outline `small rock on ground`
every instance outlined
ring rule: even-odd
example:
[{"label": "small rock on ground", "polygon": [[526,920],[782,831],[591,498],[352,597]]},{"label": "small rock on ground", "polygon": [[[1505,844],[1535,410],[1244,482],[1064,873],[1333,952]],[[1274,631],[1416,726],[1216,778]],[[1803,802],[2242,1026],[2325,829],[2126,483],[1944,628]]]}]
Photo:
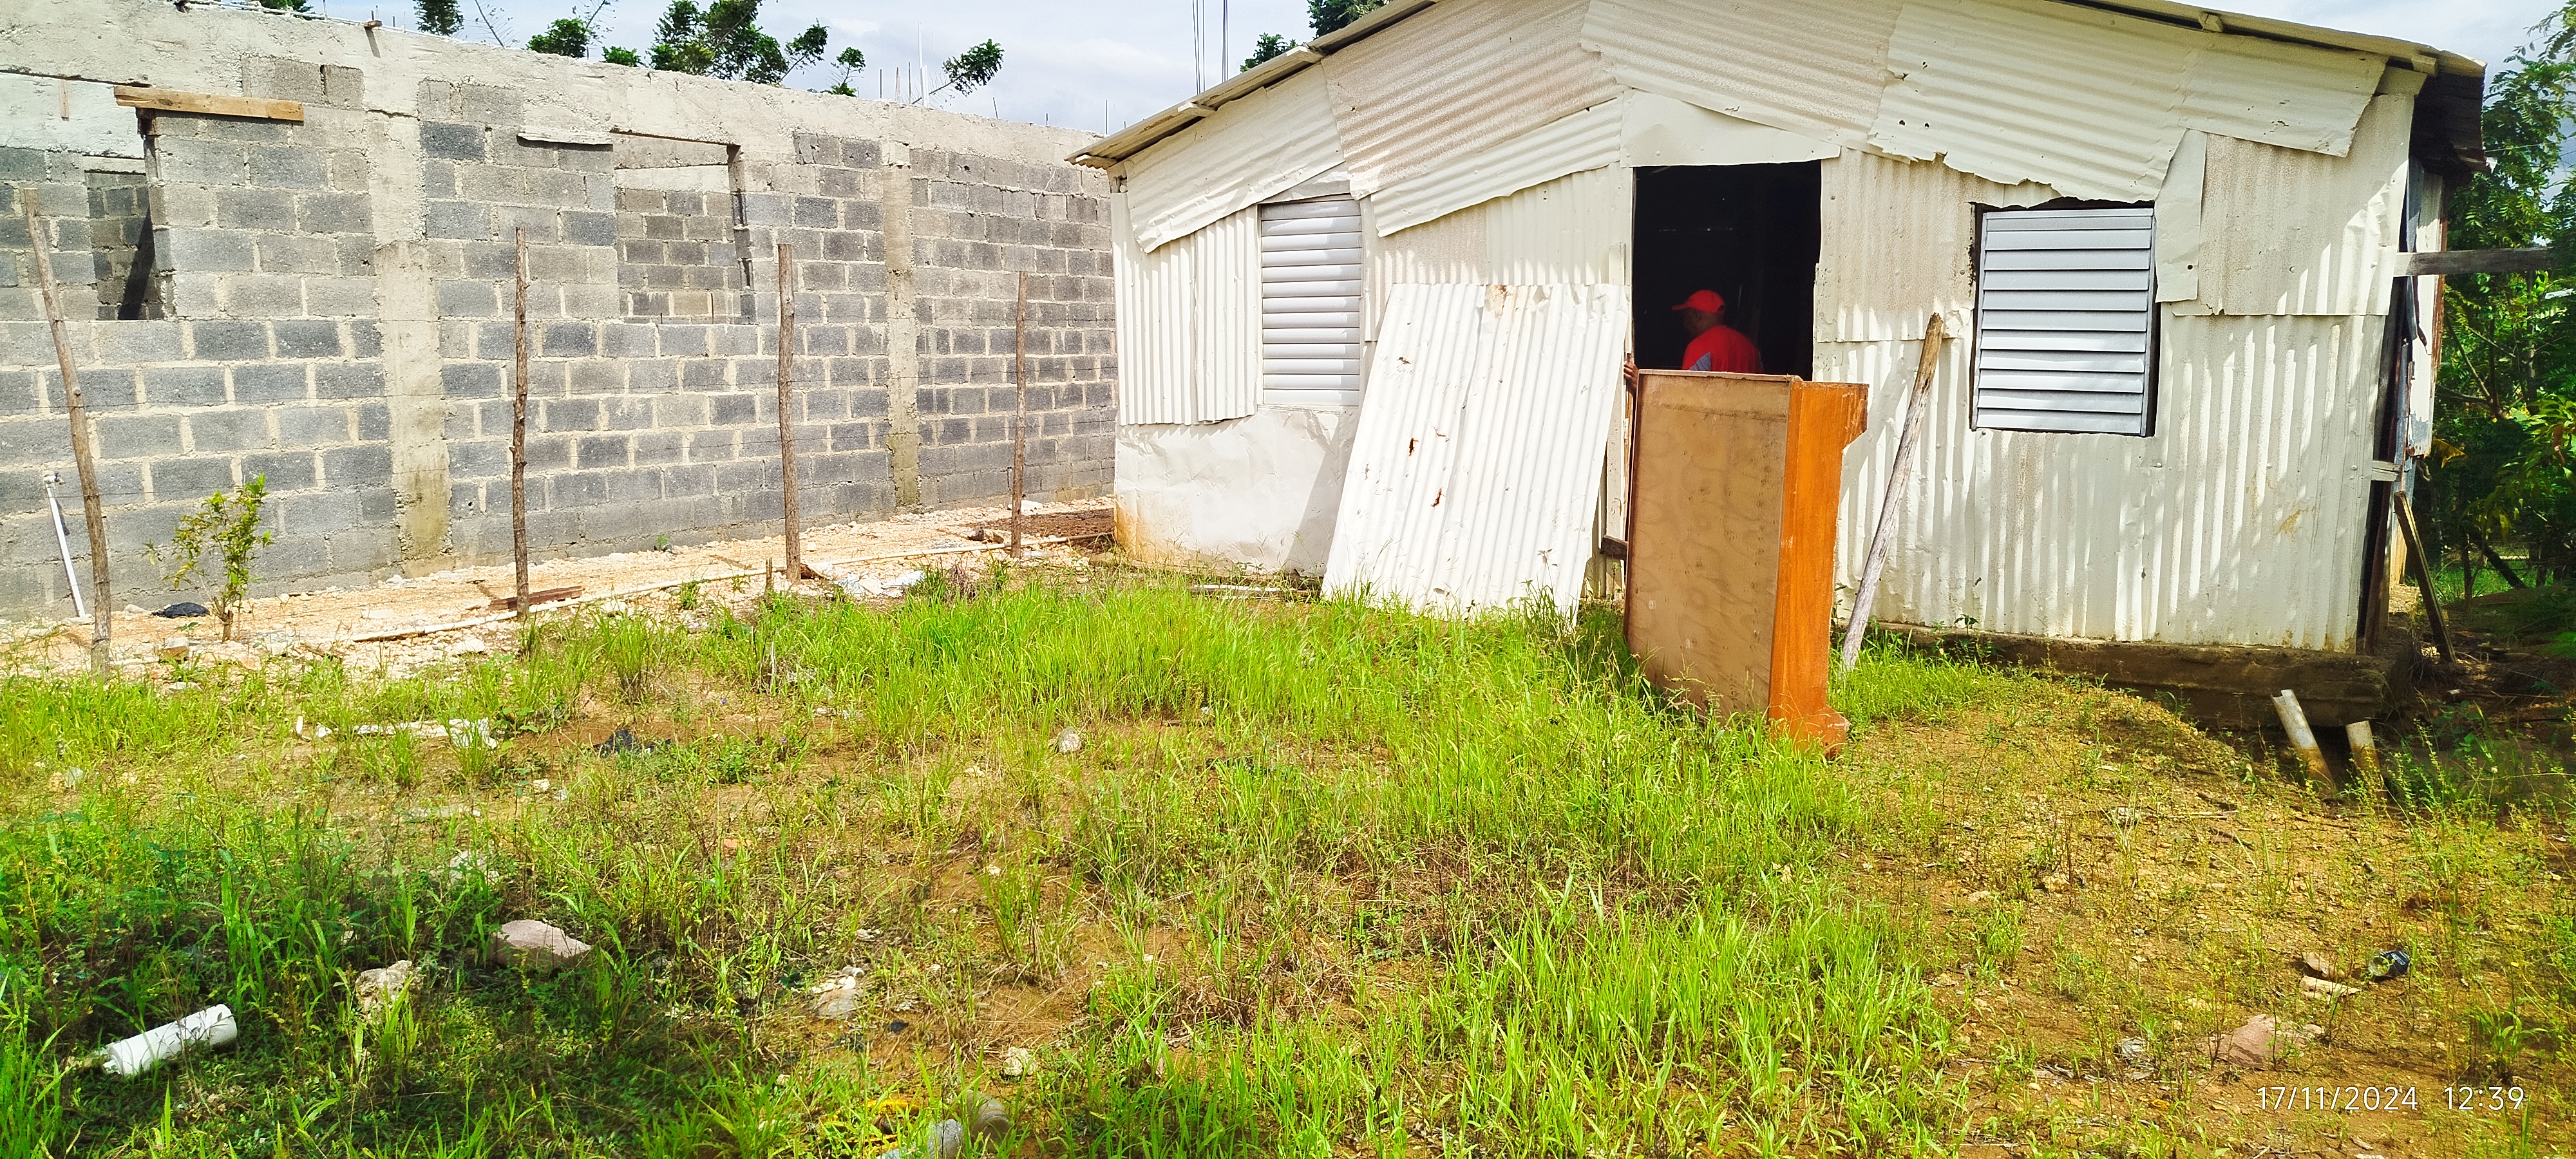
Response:
[{"label": "small rock on ground", "polygon": [[855,976],[846,975],[829,979],[809,989],[810,1006],[815,1018],[831,1021],[848,1021],[857,1015],[860,1003],[860,983]]},{"label": "small rock on ground", "polygon": [[492,945],[495,956],[505,963],[534,971],[548,971],[570,964],[589,952],[591,947],[551,924],[530,919],[522,919],[503,924],[493,935]]},{"label": "small rock on ground", "polygon": [[1056,752],[1069,755],[1080,751],[1083,745],[1083,738],[1076,730],[1068,728],[1058,732],[1053,741],[1053,747]]},{"label": "small rock on ground", "polygon": [[1007,1078],[1024,1078],[1035,1072],[1036,1065],[1034,1052],[1024,1047],[1011,1047],[1004,1050],[1003,1055],[1001,1073]]},{"label": "small rock on ground", "polygon": [[2294,1029],[2284,1028],[2271,1015],[2254,1015],[2238,1028],[2206,1041],[2219,1061],[2250,1068],[2268,1067],[2283,1051],[2322,1035],[2322,1028],[2312,1024]]},{"label": "small rock on ground", "polygon": [[398,960],[390,965],[361,972],[356,981],[355,990],[357,1005],[362,1014],[371,1016],[405,995],[415,975],[414,964],[409,960]]}]

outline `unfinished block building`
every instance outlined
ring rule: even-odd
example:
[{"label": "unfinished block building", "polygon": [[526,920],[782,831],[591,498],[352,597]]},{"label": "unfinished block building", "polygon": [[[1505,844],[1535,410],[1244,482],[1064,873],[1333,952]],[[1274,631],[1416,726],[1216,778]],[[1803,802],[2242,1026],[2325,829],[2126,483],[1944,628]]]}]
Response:
[{"label": "unfinished block building", "polygon": [[34,199],[91,417],[119,598],[148,602],[164,589],[141,551],[212,491],[261,475],[277,499],[263,587],[336,584],[505,559],[510,549],[509,457],[517,232],[530,244],[529,535],[540,558],[775,532],[781,509],[775,391],[778,243],[794,248],[797,468],[806,522],[999,500],[1009,491],[1015,298],[1026,271],[1029,493],[1044,500],[1105,494],[1115,430],[1107,176],[1062,161],[1091,135],[864,100],[544,56],[346,22],[124,0],[70,0],[0,15],[0,558],[0,616],[71,615],[42,475],[58,470],[72,554],[89,574],[63,394],[21,206]]}]

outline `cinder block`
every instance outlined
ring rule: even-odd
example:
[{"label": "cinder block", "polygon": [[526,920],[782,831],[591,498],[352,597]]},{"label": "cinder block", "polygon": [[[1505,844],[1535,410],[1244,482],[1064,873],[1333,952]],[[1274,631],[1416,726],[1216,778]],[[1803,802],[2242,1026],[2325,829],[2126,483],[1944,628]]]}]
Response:
[{"label": "cinder block", "polygon": [[539,353],[546,358],[591,357],[598,352],[597,332],[593,326],[585,323],[552,323],[543,327]]},{"label": "cinder block", "polygon": [[423,121],[418,128],[423,153],[430,158],[464,161],[482,161],[486,159],[486,130],[479,125]]},{"label": "cinder block", "polygon": [[316,396],[323,399],[371,399],[384,397],[385,391],[383,372],[380,362],[315,363],[313,373]]},{"label": "cinder block", "polygon": [[316,486],[319,478],[317,456],[311,450],[290,450],[276,453],[245,456],[240,467],[241,477],[246,480],[254,476],[263,477],[268,490],[274,493],[310,490]]},{"label": "cinder block", "polygon": [[181,324],[175,321],[147,320],[127,320],[102,323],[96,329],[100,360],[110,363],[127,364],[178,361],[184,357]]},{"label": "cinder block", "polygon": [[576,360],[566,364],[569,376],[568,391],[574,394],[598,395],[605,394],[621,394],[627,390],[627,375],[631,364],[628,360],[595,358]]},{"label": "cinder block", "polygon": [[599,400],[588,398],[548,398],[542,404],[540,410],[543,419],[536,425],[549,432],[588,431],[601,429],[601,412]]},{"label": "cinder block", "polygon": [[343,350],[340,330],[341,323],[325,320],[300,320],[271,322],[278,358],[319,358],[340,356]]},{"label": "cinder block", "polygon": [[508,379],[505,367],[498,363],[449,361],[443,363],[440,370],[442,392],[450,399],[473,399],[499,397],[508,391]]},{"label": "cinder block", "polygon": [[172,269],[192,272],[232,272],[254,270],[253,235],[230,229],[173,228],[155,231],[156,250],[165,255]]},{"label": "cinder block", "polygon": [[39,415],[44,413],[43,397],[38,388],[38,374],[32,371],[10,370],[0,372],[0,419]]},{"label": "cinder block", "polygon": [[295,198],[297,227],[308,233],[368,233],[372,228],[369,199],[364,193],[334,192],[303,193]]},{"label": "cinder block", "polygon": [[147,464],[150,494],[156,501],[168,503],[192,503],[235,486],[234,463],[229,457],[202,456],[156,461]]},{"label": "cinder block", "polygon": [[250,185],[282,189],[324,189],[328,183],[327,155],[310,149],[293,145],[255,145],[244,149]]},{"label": "cinder block", "polygon": [[352,417],[350,408],[334,406],[298,406],[278,409],[275,415],[281,445],[292,448],[310,448],[349,442],[353,440]]},{"label": "cinder block", "polygon": [[495,286],[485,281],[439,280],[435,286],[440,317],[448,318],[490,318],[500,313]]},{"label": "cinder block", "polygon": [[308,364],[298,362],[236,365],[232,369],[233,398],[242,406],[303,401],[310,397]]},{"label": "cinder block", "polygon": [[563,240],[572,244],[595,246],[613,246],[617,240],[617,216],[613,213],[588,210],[575,209],[562,211],[560,224]]},{"label": "cinder block", "polygon": [[242,408],[195,413],[187,417],[188,438],[191,454],[195,456],[270,447],[274,445],[267,410]]},{"label": "cinder block", "polygon": [[94,413],[111,410],[132,410],[137,402],[136,372],[127,368],[94,368],[76,371],[86,406]]},{"label": "cinder block", "polygon": [[577,472],[550,474],[546,481],[547,504],[550,510],[560,510],[593,506],[606,500],[606,479],[599,473],[581,471]]},{"label": "cinder block", "polygon": [[145,401],[155,408],[220,406],[228,402],[224,368],[217,366],[155,367],[144,372]]},{"label": "cinder block", "polygon": [[262,233],[254,236],[258,269],[265,273],[333,274],[338,272],[339,258],[336,246],[327,238],[285,233]]},{"label": "cinder block", "polygon": [[218,298],[225,312],[242,317],[291,317],[305,315],[304,280],[299,274],[229,274],[221,276],[218,286]]},{"label": "cinder block", "polygon": [[218,225],[231,229],[270,230],[288,226],[294,219],[294,200],[292,194],[284,190],[244,186],[218,192]]},{"label": "cinder block", "polygon": [[307,312],[313,315],[333,317],[358,317],[373,313],[375,284],[371,278],[344,276],[321,275],[305,277],[304,287]]},{"label": "cinder block", "polygon": [[260,360],[270,357],[269,331],[266,324],[252,321],[208,320],[187,323],[193,357],[202,360],[226,362]]},{"label": "cinder block", "polygon": [[326,484],[333,487],[381,486],[391,473],[391,449],[383,444],[359,444],[352,446],[326,449],[321,453]]},{"label": "cinder block", "polygon": [[614,467],[623,468],[631,463],[631,445],[627,435],[590,435],[576,440],[574,454],[579,468],[586,471]]},{"label": "cinder block", "polygon": [[[281,497],[277,513],[280,541],[295,542],[352,528],[361,525],[360,498],[350,490],[316,490]],[[324,470],[325,486],[338,486],[334,481],[337,477],[326,462]]]},{"label": "cinder block", "polygon": [[[247,168],[241,147],[228,142],[174,136],[165,131],[156,141],[154,151],[161,182],[230,189],[243,185],[247,177]],[[179,118],[164,119],[165,128]]]}]

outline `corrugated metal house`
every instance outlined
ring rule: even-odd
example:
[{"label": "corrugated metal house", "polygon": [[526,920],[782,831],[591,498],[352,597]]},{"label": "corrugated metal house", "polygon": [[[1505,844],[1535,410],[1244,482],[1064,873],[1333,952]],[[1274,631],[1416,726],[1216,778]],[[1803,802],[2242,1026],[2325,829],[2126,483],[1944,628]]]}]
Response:
[{"label": "corrugated metal house", "polygon": [[1870,432],[1850,450],[1841,546],[1845,599],[1885,483],[1927,315],[1940,311],[1949,331],[1877,615],[1900,622],[2049,637],[2354,652],[2384,599],[2389,497],[2428,438],[2434,279],[2406,277],[2402,251],[2440,248],[2443,186],[2479,166],[2480,63],[2422,46],[2149,0],[1443,0],[1403,0],[1100,143],[1076,159],[1114,173],[1122,376],[1117,478],[1123,542],[1145,557],[1293,569],[1448,609],[1579,592],[1620,495],[1621,358],[1676,367],[1684,338],[1669,307],[1696,288],[1717,288],[1772,372],[1870,385]]}]

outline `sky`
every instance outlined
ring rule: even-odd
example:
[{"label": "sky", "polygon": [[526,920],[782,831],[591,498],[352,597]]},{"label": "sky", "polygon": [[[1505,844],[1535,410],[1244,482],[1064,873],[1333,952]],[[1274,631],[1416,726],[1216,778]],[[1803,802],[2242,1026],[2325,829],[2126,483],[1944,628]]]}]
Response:
[{"label": "sky", "polygon": [[[850,0],[764,0],[762,26],[783,40],[819,20],[833,33],[827,57],[854,45],[867,55],[869,68],[849,81],[865,97],[893,89],[925,68],[934,88],[942,79],[938,62],[988,37],[1004,47],[1004,65],[995,84],[969,95],[939,94],[928,102],[958,111],[1100,131],[1122,127],[1198,92],[1191,0],[1123,0],[1083,3],[1060,0],[948,0],[935,4]],[[2218,8],[2415,41],[2500,64],[2554,6],[2544,0],[2228,0]],[[1257,33],[1278,32],[1303,41],[1308,35],[1304,0],[1198,0],[1205,16],[1205,80],[1212,84],[1240,65]],[[645,48],[665,0],[611,0],[598,19],[609,44]],[[506,11],[502,30],[520,43],[559,16],[573,14],[572,0],[481,0]],[[802,69],[788,80],[797,87],[824,89],[841,78],[836,65]],[[1219,48],[1220,16],[1227,35]]]}]

